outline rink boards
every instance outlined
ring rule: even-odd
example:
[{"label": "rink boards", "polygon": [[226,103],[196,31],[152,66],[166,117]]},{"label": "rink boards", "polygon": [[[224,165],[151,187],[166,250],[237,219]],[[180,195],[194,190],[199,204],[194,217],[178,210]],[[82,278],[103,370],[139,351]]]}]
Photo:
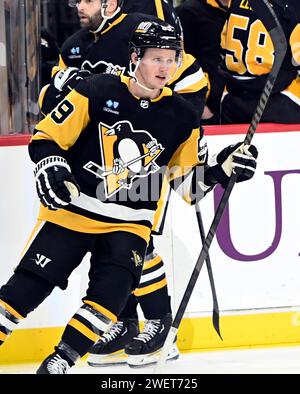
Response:
[{"label": "rink boards", "polygon": [[[259,151],[258,167],[256,177],[249,182],[235,185],[230,202],[210,251],[220,310],[223,341],[219,339],[211,324],[212,300],[207,272],[204,266],[195,288],[179,332],[179,347],[184,350],[214,349],[236,347],[246,347],[300,343],[300,254],[299,234],[300,212],[299,204],[300,190],[300,164],[298,151],[300,144],[300,126],[284,125],[262,125],[253,140]],[[26,240],[34,224],[39,202],[35,194],[32,167],[27,152],[28,136],[17,137],[0,137],[1,194],[0,199],[0,248],[1,252],[0,283],[4,283],[10,276]],[[56,290],[19,328],[1,349],[0,362],[37,360],[46,355],[59,338],[62,329],[78,307],[87,283],[88,258],[72,275],[67,291]],[[163,236],[156,238],[156,249],[165,260],[173,310],[177,309],[201,248],[201,243],[194,208],[188,206],[173,192]],[[211,155],[230,143],[241,141],[246,130],[246,126],[228,126],[224,127],[207,127],[206,132]],[[222,191],[217,189],[203,200],[200,205],[206,229],[208,229],[213,217],[217,203]]]}]

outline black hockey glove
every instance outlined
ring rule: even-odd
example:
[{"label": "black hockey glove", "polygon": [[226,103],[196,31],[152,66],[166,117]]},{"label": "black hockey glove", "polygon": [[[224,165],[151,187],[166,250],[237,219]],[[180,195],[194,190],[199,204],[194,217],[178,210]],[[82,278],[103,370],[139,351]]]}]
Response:
[{"label": "black hockey glove", "polygon": [[248,180],[252,178],[255,172],[257,163],[256,162],[258,155],[258,151],[254,145],[245,145],[242,143],[237,143],[237,144],[228,146],[210,160],[210,164],[209,175],[214,178],[216,182],[221,184],[225,189],[233,170],[237,175],[237,182],[242,182]]},{"label": "black hockey glove", "polygon": [[55,210],[66,207],[71,201],[72,197],[79,196],[80,189],[73,175],[69,166],[64,158],[59,156],[49,156],[37,163],[34,172],[36,183],[37,193],[42,204],[50,210]]},{"label": "black hockey glove", "polygon": [[86,70],[82,70],[74,67],[68,67],[68,68],[58,71],[52,79],[44,95],[43,90],[42,90],[39,101],[41,108],[42,114],[46,115],[53,110],[62,99],[73,89],[74,89],[81,80],[91,75],[90,71]]},{"label": "black hockey glove", "polygon": [[86,70],[79,69],[74,67],[69,67],[67,68],[62,70],[56,73],[53,79],[53,81],[54,87],[58,90],[56,91],[64,92],[67,94],[73,89],[74,89],[79,82],[83,79],[91,75],[90,71]]}]

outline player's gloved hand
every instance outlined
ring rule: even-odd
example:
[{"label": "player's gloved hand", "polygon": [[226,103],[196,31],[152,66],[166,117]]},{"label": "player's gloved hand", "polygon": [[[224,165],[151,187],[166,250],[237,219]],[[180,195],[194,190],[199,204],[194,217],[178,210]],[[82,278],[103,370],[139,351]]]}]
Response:
[{"label": "player's gloved hand", "polygon": [[64,158],[59,156],[49,156],[37,163],[34,172],[36,183],[37,193],[42,204],[50,210],[55,210],[66,207],[71,201],[72,197],[79,197],[80,189],[74,177],[68,164]]},{"label": "player's gloved hand", "polygon": [[53,82],[56,89],[61,92],[65,92],[67,94],[73,89],[74,89],[79,82],[83,79],[91,75],[91,72],[87,70],[80,69],[73,67],[69,67],[62,70],[61,70],[55,74]]},{"label": "player's gloved hand", "polygon": [[72,67],[68,67],[68,68],[58,71],[54,76],[51,81],[51,83],[41,90],[39,98],[39,104],[41,111],[45,116],[53,110],[63,99],[73,89],[74,89],[81,80],[91,75],[91,73],[87,70],[83,70],[76,68]]},{"label": "player's gloved hand", "polygon": [[252,178],[255,172],[257,163],[256,160],[258,156],[258,151],[254,145],[245,145],[242,143],[237,143],[237,144],[229,146],[225,148],[218,154],[211,159],[210,164],[212,173],[215,179],[225,188],[233,171],[237,174],[237,182],[242,182],[248,180]]}]

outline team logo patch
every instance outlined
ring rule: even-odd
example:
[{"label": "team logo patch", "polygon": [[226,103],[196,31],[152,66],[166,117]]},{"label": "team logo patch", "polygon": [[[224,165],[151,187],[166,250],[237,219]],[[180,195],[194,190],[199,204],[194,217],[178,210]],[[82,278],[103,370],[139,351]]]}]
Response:
[{"label": "team logo patch", "polygon": [[132,250],[133,257],[131,259],[135,264],[136,267],[143,265],[143,260],[142,256],[138,251],[134,250]]},{"label": "team logo patch", "polygon": [[70,51],[70,53],[69,58],[72,59],[81,58],[80,49],[80,47],[72,47]]},{"label": "team logo patch", "polygon": [[92,72],[93,74],[97,74],[106,73],[116,75],[121,75],[125,74],[126,68],[121,66],[110,63],[102,60],[95,63],[91,63],[91,61],[87,60],[85,60],[82,64],[82,69],[88,70]]},{"label": "team logo patch", "polygon": [[156,160],[164,149],[150,133],[144,130],[134,130],[130,121],[120,121],[111,126],[105,124],[100,121],[99,128],[99,134],[102,162],[102,167],[96,163],[91,161],[84,165],[84,169],[103,179],[104,183],[106,198],[109,198],[123,188],[130,189],[135,178],[144,177],[159,170]]}]

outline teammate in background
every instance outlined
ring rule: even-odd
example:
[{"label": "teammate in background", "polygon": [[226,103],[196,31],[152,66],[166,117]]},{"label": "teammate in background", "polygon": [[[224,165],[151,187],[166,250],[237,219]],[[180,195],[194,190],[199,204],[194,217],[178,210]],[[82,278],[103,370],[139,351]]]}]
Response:
[{"label": "teammate in background", "polygon": [[175,28],[177,33],[181,35],[182,34],[182,30],[179,19],[173,6],[173,0],[147,0],[149,1],[141,0],[124,0],[123,11],[125,13],[141,13],[149,15],[154,15],[170,24]]},{"label": "teammate in background", "polygon": [[41,87],[49,83],[50,83],[51,77],[52,68],[57,64],[59,57],[59,49],[57,44],[54,38],[47,29],[41,27]]},{"label": "teammate in background", "polygon": [[[141,14],[127,14],[121,13],[121,7],[128,11],[142,11],[151,12],[167,20],[181,33],[174,12],[169,3],[159,0],[138,1],[128,0],[123,2],[114,0],[105,1],[94,0],[93,2],[75,1],[82,29],[69,38],[62,46],[59,68],[63,70],[55,75],[52,83],[46,93],[42,106],[45,113],[50,112],[54,105],[89,72],[127,73],[128,65],[128,42],[136,24],[142,19],[157,20],[154,16],[148,16]],[[162,345],[172,321],[170,301],[163,260],[155,253],[152,236],[146,254],[144,269],[139,288],[129,298],[125,308],[121,313],[118,321],[90,352],[88,359],[89,365],[96,366],[111,363],[126,363],[127,359],[124,353],[125,344],[129,344],[142,354],[159,349]],[[184,55],[183,64],[179,68],[174,78],[168,83],[171,88],[178,91],[194,105],[198,112],[199,122],[203,111],[207,87],[207,83],[203,73],[192,56]],[[155,218],[153,231],[159,235],[162,231],[167,203],[167,197],[170,191],[167,184],[164,188],[165,197]],[[138,301],[147,322],[140,337],[137,310]],[[142,356],[140,363],[145,364],[151,361]],[[139,340],[132,340],[137,336]]]},{"label": "teammate in background", "polygon": [[229,0],[186,0],[175,9],[180,20],[184,36],[184,47],[186,51],[195,57],[202,68],[204,72],[208,74],[210,85],[209,93],[202,118],[202,124],[220,124],[220,104],[225,82],[218,70],[219,65],[222,59],[221,54],[220,36],[226,19],[226,13]]},{"label": "teammate in background", "polygon": [[[240,123],[249,123],[253,114],[274,60],[274,50],[272,41],[263,24],[251,8],[248,1],[242,0],[232,0],[227,21],[222,32],[222,47],[224,51],[224,58],[221,69],[226,81],[226,88],[223,95],[221,109],[221,124]],[[269,0],[284,30],[289,46],[270,98],[262,117],[262,122],[291,123],[300,123],[300,78],[299,74],[300,64],[299,39],[300,35],[300,2],[296,0]]]},{"label": "teammate in background", "polygon": [[[38,195],[42,204],[37,224],[14,274],[0,290],[0,339],[2,343],[20,321],[38,306],[52,291],[56,285],[65,290],[69,275],[80,263],[86,252],[91,251],[91,265],[89,273],[89,285],[82,305],[70,320],[55,351],[42,362],[37,374],[64,374],[109,328],[121,311],[130,293],[139,283],[144,258],[163,179],[166,175],[171,185],[191,192],[189,198],[193,202],[199,200],[218,183],[225,187],[233,170],[237,172],[239,182],[252,178],[255,171],[257,152],[255,147],[238,144],[225,148],[213,159],[211,166],[199,161],[198,151],[201,135],[196,114],[191,104],[165,86],[179,59],[181,50],[180,38],[171,26],[163,22],[150,22],[146,20],[138,25],[131,39],[129,47],[131,68],[135,70],[132,77],[103,74],[95,75],[80,82],[51,113],[38,124],[29,147],[30,156],[36,166],[34,171]],[[44,261],[37,265],[36,254],[46,256]],[[131,155],[131,164],[122,162],[122,157]],[[136,199],[140,192],[149,191],[140,199]],[[118,103],[111,112],[110,101]],[[144,101],[149,102],[147,109],[140,103]],[[126,351],[130,356],[134,356],[129,347]]]}]

